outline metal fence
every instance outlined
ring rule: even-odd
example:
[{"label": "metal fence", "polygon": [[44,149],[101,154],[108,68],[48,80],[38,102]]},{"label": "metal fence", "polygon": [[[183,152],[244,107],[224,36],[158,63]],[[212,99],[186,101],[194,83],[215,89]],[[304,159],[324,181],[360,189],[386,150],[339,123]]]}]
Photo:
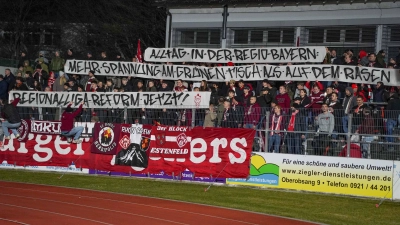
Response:
[{"label": "metal fence", "polygon": [[[158,124],[174,126],[192,126],[242,128],[257,129],[253,144],[253,151],[260,151],[280,153],[312,155],[335,156],[395,160],[400,160],[400,112],[385,110],[383,106],[365,106],[346,114],[344,110],[328,108],[329,112],[323,113],[322,109],[300,109],[295,113],[294,109],[280,109],[280,118],[274,108],[260,108],[256,110],[246,107],[235,106],[227,110],[220,104],[211,109],[196,109],[189,107],[185,109],[99,109],[83,109],[82,113],[76,118],[76,122],[92,122],[125,123]],[[46,108],[18,107],[22,119],[47,120],[60,120],[60,116],[64,109],[51,107]]]}]

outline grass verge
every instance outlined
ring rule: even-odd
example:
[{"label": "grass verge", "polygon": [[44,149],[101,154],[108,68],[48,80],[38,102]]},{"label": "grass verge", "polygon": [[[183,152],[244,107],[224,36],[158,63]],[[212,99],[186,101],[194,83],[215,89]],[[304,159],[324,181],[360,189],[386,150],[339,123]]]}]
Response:
[{"label": "grass verge", "polygon": [[147,196],[213,205],[264,213],[312,221],[335,225],[361,225],[374,224],[391,225],[400,224],[397,213],[400,212],[400,203],[396,202],[385,201],[379,208],[375,208],[375,204],[379,202],[378,200],[356,198],[299,192],[292,192],[239,187],[213,186],[208,192],[204,192],[205,184],[194,184],[182,182],[164,182],[156,180],[132,178],[126,178],[102,176],[75,175],[69,174],[64,175],[62,179],[58,179],[61,173],[52,173],[34,172],[18,170],[0,169],[0,180],[71,187],[138,195]]}]

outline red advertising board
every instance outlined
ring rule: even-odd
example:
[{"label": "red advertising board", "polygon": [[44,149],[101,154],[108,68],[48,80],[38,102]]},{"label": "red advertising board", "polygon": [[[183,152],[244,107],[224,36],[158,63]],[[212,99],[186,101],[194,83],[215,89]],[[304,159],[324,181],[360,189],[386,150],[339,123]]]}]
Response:
[{"label": "red advertising board", "polygon": [[[187,169],[199,176],[218,176],[224,178],[243,178],[248,177],[253,138],[256,132],[251,129],[207,128],[198,127],[194,128],[141,125],[121,124],[119,129],[112,131],[119,137],[116,141],[118,150],[115,155],[95,154],[91,152],[94,143],[92,138],[84,138],[82,144],[69,144],[57,135],[31,134],[24,143],[14,139],[5,142],[4,147],[0,151],[0,162],[5,160],[9,163],[21,166],[27,165],[34,166],[69,166],[73,161],[77,168],[83,168],[130,173],[157,173],[162,172],[179,174]],[[157,135],[163,135],[167,144],[162,144],[164,139],[157,141]],[[157,150],[150,151],[155,148],[163,148],[163,151]],[[153,132],[156,128],[165,132],[159,132]]]}]

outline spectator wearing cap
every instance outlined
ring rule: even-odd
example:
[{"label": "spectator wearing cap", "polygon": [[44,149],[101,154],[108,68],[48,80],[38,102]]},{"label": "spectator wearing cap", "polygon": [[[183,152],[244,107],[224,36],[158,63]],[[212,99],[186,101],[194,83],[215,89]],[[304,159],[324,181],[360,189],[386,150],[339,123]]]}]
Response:
[{"label": "spectator wearing cap", "polygon": [[59,72],[64,70],[65,61],[64,59],[60,57],[60,53],[59,51],[55,51],[55,56],[52,60],[49,66],[50,66],[50,72],[51,70],[54,74],[54,77],[57,78],[59,77]]},{"label": "spectator wearing cap", "polygon": [[279,94],[276,96],[276,100],[278,104],[281,108],[282,110],[282,114],[287,114],[290,108],[291,102],[291,100],[288,94],[287,94],[285,86],[283,86],[283,85],[279,87]]},{"label": "spectator wearing cap", "polygon": [[[244,106],[237,100],[239,100],[238,96],[232,96],[229,100],[232,111],[233,121],[232,128],[241,128],[243,127],[244,111]],[[230,93],[232,93],[231,90]]]},{"label": "spectator wearing cap", "polygon": [[360,87],[356,84],[352,84],[351,87],[353,90],[354,95],[353,93],[353,95],[357,97],[357,96],[361,96],[364,102],[367,102],[367,99],[363,93],[363,92],[360,91]]},{"label": "spectator wearing cap", "polygon": [[260,106],[262,108],[261,113],[261,115],[265,115],[266,109],[270,107],[270,104],[272,100],[273,99],[271,94],[269,93],[269,89],[266,87],[264,87],[261,91],[260,96],[257,97],[257,102]]},{"label": "spectator wearing cap", "polygon": [[45,52],[43,51],[39,51],[39,57],[34,60],[36,61],[34,62],[39,63],[39,60],[42,59],[44,64],[48,64],[49,62],[49,61],[45,56]]},{"label": "spectator wearing cap", "polygon": [[291,154],[302,154],[301,144],[302,142],[302,138],[304,141],[305,137],[305,136],[303,132],[306,131],[307,127],[305,119],[306,118],[303,110],[299,110],[302,108],[301,107],[298,103],[293,103],[292,107],[291,108],[291,112],[287,130],[288,149],[288,153]]},{"label": "spectator wearing cap", "polygon": [[245,85],[243,89],[243,95],[241,96],[237,96],[240,97],[241,103],[244,107],[246,107],[250,105],[250,99],[253,95],[252,96],[252,92],[250,92],[250,87],[247,85]]},{"label": "spectator wearing cap", "polygon": [[0,74],[0,99],[8,99],[8,84],[4,79],[4,75]]},{"label": "spectator wearing cap", "polygon": [[367,67],[380,68],[384,68],[384,66],[377,61],[377,57],[375,53],[371,53],[368,56],[368,58],[369,62],[368,61]]},{"label": "spectator wearing cap", "polygon": [[67,53],[65,57],[66,60],[72,60],[76,59],[76,58],[74,54],[74,50],[71,48],[70,47],[67,51]]},{"label": "spectator wearing cap", "polygon": [[365,66],[367,66],[369,61],[368,58],[368,53],[364,50],[360,50],[359,53],[359,58],[358,65]]},{"label": "spectator wearing cap", "polygon": [[386,54],[384,50],[380,50],[376,56],[376,60],[379,64],[383,66],[383,68],[386,68],[386,64],[385,59]]}]

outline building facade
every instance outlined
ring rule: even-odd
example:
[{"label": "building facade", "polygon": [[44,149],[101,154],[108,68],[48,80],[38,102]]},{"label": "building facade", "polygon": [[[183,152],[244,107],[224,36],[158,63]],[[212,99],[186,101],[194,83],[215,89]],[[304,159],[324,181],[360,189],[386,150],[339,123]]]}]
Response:
[{"label": "building facade", "polygon": [[[400,41],[400,1],[369,0],[323,1],[277,1],[273,0],[257,1],[170,1],[156,1],[156,4],[166,7],[168,16],[166,27],[166,46],[171,47],[235,48],[258,47],[314,46],[326,46],[335,50],[340,54],[346,49],[353,49],[356,55],[360,49],[370,53],[385,50],[387,58],[395,57],[399,53]],[[228,15],[226,19],[226,31],[223,27],[224,16],[224,5]]]}]

